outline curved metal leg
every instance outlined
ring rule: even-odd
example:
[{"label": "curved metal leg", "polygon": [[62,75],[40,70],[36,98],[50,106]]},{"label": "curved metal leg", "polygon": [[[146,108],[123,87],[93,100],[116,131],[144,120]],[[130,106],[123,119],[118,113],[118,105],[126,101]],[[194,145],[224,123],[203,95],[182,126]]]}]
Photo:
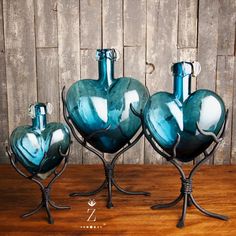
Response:
[{"label": "curved metal leg", "polygon": [[54,220],[51,215],[49,207],[49,203],[46,201],[44,204],[44,206],[46,210],[48,217],[48,222],[49,224],[53,224],[54,222]]},{"label": "curved metal leg", "polygon": [[67,206],[60,206],[56,205],[53,201],[49,200],[49,205],[51,206],[57,210],[64,210],[71,209],[71,207]]},{"label": "curved metal leg", "polygon": [[108,181],[107,191],[108,189],[108,193],[107,208],[111,209],[109,208],[113,208],[112,197],[112,179],[110,178],[109,177],[107,181]]},{"label": "curved metal leg", "polygon": [[190,197],[193,204],[196,208],[204,214],[208,216],[222,220],[223,220],[227,221],[229,218],[229,217],[222,215],[210,212],[203,208],[197,203],[191,193]]},{"label": "curved metal leg", "polygon": [[149,192],[139,191],[128,191],[120,187],[117,183],[114,178],[112,178],[112,182],[113,184],[119,192],[129,195],[141,195],[150,196],[150,193]]},{"label": "curved metal leg", "polygon": [[179,202],[182,200],[184,195],[181,193],[176,199],[168,203],[162,204],[157,204],[152,206],[151,209],[155,210],[160,209],[169,208],[174,206]]},{"label": "curved metal leg", "polygon": [[[55,169],[54,172],[54,176],[48,184],[47,186],[44,186],[42,182],[37,178],[37,174],[34,174],[30,176],[27,175],[18,168],[16,164],[16,159],[13,153],[7,147],[7,152],[9,156],[10,160],[10,162],[14,168],[20,175],[37,184],[40,188],[42,194],[42,198],[41,202],[36,208],[29,212],[22,215],[21,217],[24,218],[28,217],[38,212],[41,208],[45,208],[47,213],[49,225],[54,223],[54,221],[51,215],[49,205],[57,209],[70,209],[70,207],[64,207],[56,206],[50,199],[50,193],[52,184],[59,178],[64,171],[67,165],[68,161],[68,156],[70,151],[70,147],[67,151],[67,153],[63,154],[59,148],[59,150],[60,154],[64,157],[63,162],[64,160],[64,163],[60,171],[58,173]],[[45,154],[45,158],[46,156],[48,154]]]},{"label": "curved metal leg", "polygon": [[161,204],[155,205],[150,208],[154,209],[158,209],[171,207],[177,204],[183,197],[183,203],[182,214],[177,225],[180,228],[184,227],[186,215],[187,207],[193,205],[200,211],[205,215],[209,216],[223,220],[227,220],[230,219],[226,216],[217,214],[210,212],[199,206],[197,202],[194,199],[192,195],[192,180],[195,174],[200,167],[204,163],[214,154],[224,137],[228,114],[228,109],[226,112],[225,117],[225,121],[220,130],[217,136],[212,132],[201,129],[198,123],[196,123],[197,128],[200,134],[206,136],[211,137],[214,144],[211,149],[207,149],[203,152],[204,158],[198,163],[194,166],[187,177],[186,177],[184,172],[182,168],[175,159],[176,157],[176,153],[177,147],[180,141],[180,136],[178,133],[177,136],[176,141],[172,148],[172,155],[161,150],[157,142],[155,142],[155,138],[148,132],[145,126],[145,123],[143,119],[142,111],[139,113],[134,110],[131,105],[131,109],[136,116],[139,117],[142,125],[143,131],[146,137],[155,151],[172,163],[177,169],[181,177],[182,186],[181,189],[181,193],[178,198],[171,202],[166,204]]},{"label": "curved metal leg", "polygon": [[92,191],[86,192],[75,192],[68,195],[72,197],[81,196],[89,196],[94,195],[100,192],[105,188],[107,184],[107,180],[104,180],[102,184],[96,189]]},{"label": "curved metal leg", "polygon": [[34,209],[29,212],[22,215],[21,217],[24,218],[28,217],[36,213],[42,208],[43,208],[43,201],[41,201],[41,203]]},{"label": "curved metal leg", "polygon": [[182,213],[181,217],[178,222],[177,225],[178,228],[183,228],[185,223],[186,214],[187,206],[187,200],[188,196],[186,192],[184,195],[184,196],[183,200],[184,198],[183,204]]},{"label": "curved metal leg", "polygon": [[[88,146],[88,141],[95,135],[99,133],[106,132],[109,130],[110,126],[106,128],[99,131],[95,131],[95,132],[86,137],[81,138],[82,136],[78,134],[80,134],[80,130],[76,129],[75,128],[67,111],[66,106],[65,92],[65,88],[64,86],[61,94],[63,105],[63,115],[67,124],[68,124],[73,135],[78,142],[79,143],[84,147],[96,155],[102,162],[104,166],[105,174],[106,178],[102,185],[93,191],[85,192],[75,192],[70,194],[69,196],[73,197],[80,196],[90,196],[98,193],[103,190],[107,185],[108,189],[108,194],[107,207],[109,208],[113,207],[112,200],[112,186],[114,185],[117,189],[119,191],[122,193],[132,195],[145,195],[149,197],[150,193],[144,192],[133,192],[127,191],[123,189],[115,182],[113,178],[114,170],[116,163],[118,159],[121,155],[122,154],[135,145],[140,139],[143,135],[143,130],[140,131],[140,132],[132,142],[128,142],[121,150],[117,152],[111,161],[111,162],[106,161],[106,160],[101,152],[89,145]],[[134,112],[132,108],[130,106],[130,108]]]},{"label": "curved metal leg", "polygon": [[189,195],[188,194],[187,206],[190,207],[193,205],[192,201]]}]

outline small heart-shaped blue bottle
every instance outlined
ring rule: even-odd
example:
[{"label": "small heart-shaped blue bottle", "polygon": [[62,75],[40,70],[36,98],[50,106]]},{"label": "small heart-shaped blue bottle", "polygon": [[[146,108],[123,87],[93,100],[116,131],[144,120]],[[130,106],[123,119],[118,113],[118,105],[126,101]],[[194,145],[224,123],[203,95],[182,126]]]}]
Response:
[{"label": "small heart-shaped blue bottle", "polygon": [[30,115],[32,119],[32,126],[27,125],[18,127],[13,131],[10,137],[10,145],[13,152],[17,160],[32,174],[37,174],[40,178],[44,179],[48,177],[53,171],[61,162],[63,158],[62,153],[66,153],[70,145],[71,140],[70,135],[68,128],[64,124],[60,123],[53,122],[47,124],[46,114],[51,112],[51,104],[36,103],[31,105],[29,109]]},{"label": "small heart-shaped blue bottle", "polygon": [[177,139],[177,135],[180,134],[180,141],[176,150],[176,158],[184,162],[190,161],[207,149],[213,140],[211,137],[201,134],[197,127],[197,123],[201,130],[208,132],[212,132],[217,135],[225,121],[225,105],[221,98],[215,93],[209,90],[201,89],[191,93],[191,78],[194,73],[197,74],[200,72],[200,64],[197,62],[193,63],[185,62],[181,62],[173,65],[174,83],[174,89],[173,93],[163,92],[157,92],[151,96],[143,112],[145,126],[158,144],[168,153],[172,156],[173,147]]},{"label": "small heart-shaped blue bottle", "polygon": [[97,49],[97,55],[99,74],[98,80],[90,79],[81,80],[74,83],[69,89],[67,93],[66,100],[67,109],[70,117],[75,127],[86,140],[90,144],[101,152],[112,153],[116,152],[129,142],[141,126],[141,122],[132,112],[130,108],[130,103],[139,112],[144,106],[149,96],[148,90],[136,79],[125,77],[114,79],[114,63],[116,59],[116,51],[113,49]]}]

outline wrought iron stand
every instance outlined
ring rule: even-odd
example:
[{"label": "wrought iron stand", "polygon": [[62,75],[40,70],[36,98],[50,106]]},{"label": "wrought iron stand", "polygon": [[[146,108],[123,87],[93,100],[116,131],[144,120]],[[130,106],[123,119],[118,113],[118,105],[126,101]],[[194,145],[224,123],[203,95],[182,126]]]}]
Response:
[{"label": "wrought iron stand", "polygon": [[203,208],[198,204],[194,198],[192,193],[193,187],[192,181],[195,174],[202,164],[206,162],[213,155],[217,149],[221,141],[223,140],[227,121],[228,111],[226,112],[225,121],[217,137],[214,133],[205,131],[200,128],[198,124],[196,124],[199,132],[203,135],[210,136],[213,140],[213,145],[210,151],[206,150],[203,152],[204,158],[195,165],[190,172],[188,176],[186,176],[180,164],[175,160],[176,154],[176,149],[180,141],[180,136],[181,135],[177,134],[177,138],[172,150],[172,155],[170,155],[159,148],[151,134],[147,130],[143,121],[142,110],[140,114],[135,111],[131,106],[132,112],[141,119],[143,130],[146,137],[151,144],[155,151],[165,158],[176,167],[181,177],[182,185],[180,191],[180,195],[174,200],[170,202],[165,204],[160,204],[154,205],[150,208],[154,210],[173,207],[183,199],[183,203],[182,212],[181,216],[177,224],[177,227],[180,228],[184,227],[187,209],[187,207],[194,206],[201,212],[207,216],[227,221],[229,217],[222,215],[210,212]]},{"label": "wrought iron stand", "polygon": [[[65,169],[68,163],[68,156],[70,151],[69,148],[66,154],[61,153],[60,149],[59,151],[60,153],[63,157],[62,163],[63,161],[63,163],[61,168],[59,172],[57,172],[56,168],[53,173],[54,175],[50,181],[45,187],[44,184],[37,177],[38,172],[34,174],[29,176],[20,170],[17,166],[17,160],[14,154],[7,146],[6,150],[8,155],[10,159],[10,163],[19,174],[24,177],[34,182],[39,185],[42,195],[42,199],[39,205],[34,209],[27,213],[22,215],[21,217],[24,218],[28,217],[38,212],[41,208],[45,208],[47,213],[48,219],[48,223],[53,225],[54,221],[54,220],[51,214],[49,206],[53,207],[57,210],[66,210],[71,208],[68,206],[57,206],[51,199],[51,195],[50,197],[52,184],[61,176]],[[40,173],[40,169],[39,167],[39,171]]]},{"label": "wrought iron stand", "polygon": [[143,135],[143,131],[141,131],[137,137],[133,141],[128,143],[126,147],[125,147],[121,150],[113,157],[112,161],[108,162],[103,156],[103,154],[98,151],[94,148],[88,145],[87,142],[95,135],[101,132],[105,132],[109,127],[107,129],[98,131],[82,139],[78,136],[76,132],[70,117],[66,110],[65,91],[65,86],[62,91],[63,111],[64,118],[66,122],[70,128],[73,135],[78,142],[80,144],[87,149],[96,155],[102,162],[104,167],[105,175],[105,179],[101,185],[96,189],[92,191],[86,192],[75,192],[70,194],[71,197],[82,196],[89,196],[94,195],[100,192],[104,189],[107,188],[108,193],[107,204],[107,208],[111,208],[113,207],[112,198],[112,188],[113,186],[120,192],[124,194],[133,195],[142,195],[149,196],[150,194],[149,192],[137,191],[128,191],[120,187],[115,180],[114,175],[116,163],[119,157],[125,152],[136,144],[142,136]]}]

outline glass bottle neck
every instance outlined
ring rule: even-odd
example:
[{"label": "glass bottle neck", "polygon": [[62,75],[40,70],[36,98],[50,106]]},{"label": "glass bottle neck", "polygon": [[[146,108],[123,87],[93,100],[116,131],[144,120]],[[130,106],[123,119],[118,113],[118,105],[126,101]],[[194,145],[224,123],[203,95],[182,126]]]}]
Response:
[{"label": "glass bottle neck", "polygon": [[100,59],[98,62],[99,80],[103,85],[103,86],[108,87],[113,83],[114,79],[114,60],[111,59],[106,57],[107,58]]},{"label": "glass bottle neck", "polygon": [[36,117],[32,119],[32,127],[36,129],[43,130],[45,129],[47,124],[46,115],[37,115]]},{"label": "glass bottle neck", "polygon": [[181,102],[183,102],[188,98],[191,93],[191,75],[184,75],[186,76],[179,75],[175,75],[174,78],[174,94],[177,99]]}]

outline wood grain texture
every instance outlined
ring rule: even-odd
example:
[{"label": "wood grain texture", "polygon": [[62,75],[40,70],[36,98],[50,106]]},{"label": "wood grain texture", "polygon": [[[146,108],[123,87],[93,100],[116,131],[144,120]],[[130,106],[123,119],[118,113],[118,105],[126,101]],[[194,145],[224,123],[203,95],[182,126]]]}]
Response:
[{"label": "wood grain texture", "polygon": [[9,1],[3,0],[4,23],[5,41],[6,64],[6,68],[8,100],[8,108],[9,130],[10,133],[16,126],[25,124],[30,122],[30,120],[27,113],[29,104],[33,103],[37,100],[36,77],[35,48],[34,16],[34,9],[33,0],[23,0],[15,1],[11,0]]},{"label": "wood grain texture", "polygon": [[60,104],[59,106],[60,100],[59,88],[58,73],[58,53],[56,48],[39,48],[41,49],[37,49],[37,76],[38,100],[39,102],[50,103],[53,105],[53,110],[52,114],[47,116],[48,121],[59,122],[59,110]]},{"label": "wood grain texture", "polygon": [[[27,115],[27,106],[39,99],[52,100],[56,108],[51,120],[57,117],[59,112],[60,121],[64,122],[61,99],[56,101],[64,85],[67,89],[76,81],[82,78],[97,78],[97,63],[94,59],[96,48],[117,48],[120,53],[120,60],[116,62],[115,71],[115,77],[128,76],[135,77],[147,86],[151,94],[163,90],[171,92],[173,88],[173,81],[170,69],[172,63],[183,60],[189,61],[198,60],[203,68],[197,79],[193,77],[192,90],[204,88],[219,92],[226,98],[226,103],[232,110],[230,125],[232,129],[228,131],[226,144],[216,156],[216,164],[236,163],[235,125],[236,121],[235,100],[235,89],[236,71],[232,65],[236,55],[236,0],[230,0],[71,0],[0,0],[0,87],[0,128],[2,132],[0,140],[0,156],[4,156],[8,136],[17,125],[32,123]],[[166,164],[165,160],[155,153],[148,143],[144,138],[125,155],[125,163],[151,163]],[[71,157],[71,163],[83,163],[83,154],[82,147],[75,141],[72,146]],[[98,159],[89,152],[84,151],[84,163],[97,163]],[[49,88],[45,86],[46,81],[55,87],[50,95]],[[220,61],[225,61],[229,71],[226,72],[222,65],[218,65]],[[0,163],[5,162],[6,158],[0,158]],[[108,160],[112,155],[104,155]],[[156,68],[153,73],[151,64]],[[230,105],[230,96],[234,97]],[[213,158],[208,164],[214,164]],[[119,163],[123,163],[122,156]]]},{"label": "wood grain texture", "polygon": [[220,0],[219,3],[219,9],[218,32],[218,44],[217,51],[218,55],[235,55],[236,46],[235,41],[236,25],[235,27],[236,21],[236,1],[234,0],[223,0],[225,1]]},{"label": "wood grain texture", "polygon": [[36,43],[36,47],[57,47],[57,41],[58,43],[57,36],[57,0],[36,0],[34,1],[35,5],[35,15]]},{"label": "wood grain texture", "polygon": [[[172,78],[171,67],[172,63],[177,61],[177,29],[178,21],[177,23],[178,10],[177,12],[178,1],[169,0],[167,1],[152,0],[148,1],[147,10],[148,13],[147,18],[147,45],[146,49],[147,57],[147,62],[155,64],[155,71],[151,74],[146,74],[146,84],[149,89],[151,95],[157,91],[172,91],[172,86],[173,82]],[[145,163],[158,163],[160,164],[164,161],[161,156],[154,152],[154,151],[148,142],[145,142],[145,154],[147,158],[145,158]]]},{"label": "wood grain texture", "polygon": [[113,48],[117,49],[120,55],[119,56],[119,60],[115,62],[115,76],[116,78],[124,76],[123,75],[123,7],[122,0],[115,0],[117,1],[109,0],[103,0],[102,8],[103,14],[102,12],[103,20],[102,27],[103,48]]},{"label": "wood grain texture", "polygon": [[[80,6],[78,0],[68,0],[66,1],[62,0],[58,0],[57,3],[58,34],[58,50],[59,72],[59,93],[61,93],[63,87],[65,86],[67,91],[71,85],[75,82],[80,79],[80,16]],[[82,146],[72,137],[73,143],[71,147],[70,162],[73,163],[82,163]],[[60,98],[60,120],[64,122],[63,113],[62,101]]]},{"label": "wood grain texture", "polygon": [[226,130],[224,139],[219,147],[219,148],[214,157],[214,164],[230,164],[231,152],[231,145],[232,123],[232,112],[233,92],[234,62],[235,60],[233,56],[218,56],[217,61],[217,92],[222,98],[224,102],[227,109],[229,109],[227,128]]},{"label": "wood grain texture", "polygon": [[[80,79],[80,20],[79,22],[80,16],[80,6],[78,0],[67,0],[69,1],[58,0],[57,5],[58,32],[58,49],[59,71],[59,76],[60,92],[64,86],[68,89],[75,82]],[[63,120],[62,109],[62,102],[60,109],[61,113],[61,120]]]},{"label": "wood grain texture", "polygon": [[[131,1],[125,0],[124,3],[124,77],[131,77],[137,79],[145,85],[145,66],[146,54],[145,50],[146,42],[146,0],[136,1]],[[124,153],[124,163],[135,164],[139,163],[140,164],[144,164],[144,138],[142,137],[137,144],[130,149]]]},{"label": "wood grain texture", "polygon": [[233,94],[233,98],[232,115],[232,132],[231,141],[232,139],[231,148],[231,164],[236,164],[236,119],[235,121],[234,117],[236,113],[236,81],[236,57],[234,57],[234,77]]},{"label": "wood grain texture", "polygon": [[142,46],[145,41],[146,34],[145,36],[146,28],[145,30],[146,24],[146,0],[135,0],[131,1],[127,0],[124,0],[124,46]]},{"label": "wood grain texture", "polygon": [[197,20],[198,4],[198,0],[179,0],[178,3],[178,48],[192,48],[197,47]]},{"label": "wood grain texture", "polygon": [[[163,203],[173,200],[179,193],[180,184],[178,172],[171,166],[137,165],[118,165],[116,171],[116,178],[120,185],[130,190],[138,190],[151,191],[151,197],[139,196],[129,196],[118,193],[114,190],[113,195],[114,209],[106,209],[106,192],[102,192],[92,197],[96,202],[95,208],[96,222],[87,222],[88,215],[87,210],[89,197],[69,198],[68,194],[76,190],[87,191],[96,187],[102,182],[104,175],[101,165],[88,166],[77,166],[69,165],[65,172],[52,188],[52,200],[58,204],[64,204],[72,206],[70,211],[52,211],[53,216],[55,221],[55,225],[49,225],[46,221],[46,213],[43,209],[37,214],[27,219],[23,219],[18,216],[35,207],[39,203],[41,195],[38,186],[21,177],[8,165],[0,165],[0,189],[3,190],[0,195],[0,201],[5,204],[0,204],[0,234],[4,236],[19,235],[106,235],[174,235],[186,236],[193,235],[220,235],[229,236],[236,235],[236,184],[234,180],[236,177],[236,166],[204,166],[196,175],[194,179],[194,184],[193,195],[201,206],[213,212],[227,215],[231,218],[228,222],[204,216],[193,207],[188,208],[186,220],[185,228],[181,229],[176,228],[176,224],[180,216],[182,207],[181,202],[175,207],[164,210],[154,211],[149,208],[154,204]],[[189,166],[185,166],[185,171],[189,172]],[[90,226],[100,226],[103,228],[91,228]],[[84,226],[90,228],[82,228]]]},{"label": "wood grain texture", "polygon": [[80,17],[80,21],[81,29],[80,28],[81,36],[81,40],[80,44],[82,49],[95,49],[100,48],[102,47],[101,32],[102,28],[101,24],[102,18],[102,14],[101,7],[102,9],[101,0],[81,0],[80,3],[80,13],[81,13]]},{"label": "wood grain texture", "polygon": [[218,16],[219,0],[199,0],[199,15],[198,46],[198,60],[200,63],[202,69],[197,81],[197,89],[203,88],[208,89],[215,91],[216,79],[216,72],[217,56],[218,34]]},{"label": "wood grain texture", "polygon": [[3,3],[4,2],[0,1],[0,128],[1,132],[0,141],[0,163],[6,162],[8,160],[5,154],[5,147],[7,143],[8,137],[8,112],[7,93],[7,87],[6,74],[5,53],[5,44],[4,33],[4,29],[3,24],[4,26],[3,13]]}]

